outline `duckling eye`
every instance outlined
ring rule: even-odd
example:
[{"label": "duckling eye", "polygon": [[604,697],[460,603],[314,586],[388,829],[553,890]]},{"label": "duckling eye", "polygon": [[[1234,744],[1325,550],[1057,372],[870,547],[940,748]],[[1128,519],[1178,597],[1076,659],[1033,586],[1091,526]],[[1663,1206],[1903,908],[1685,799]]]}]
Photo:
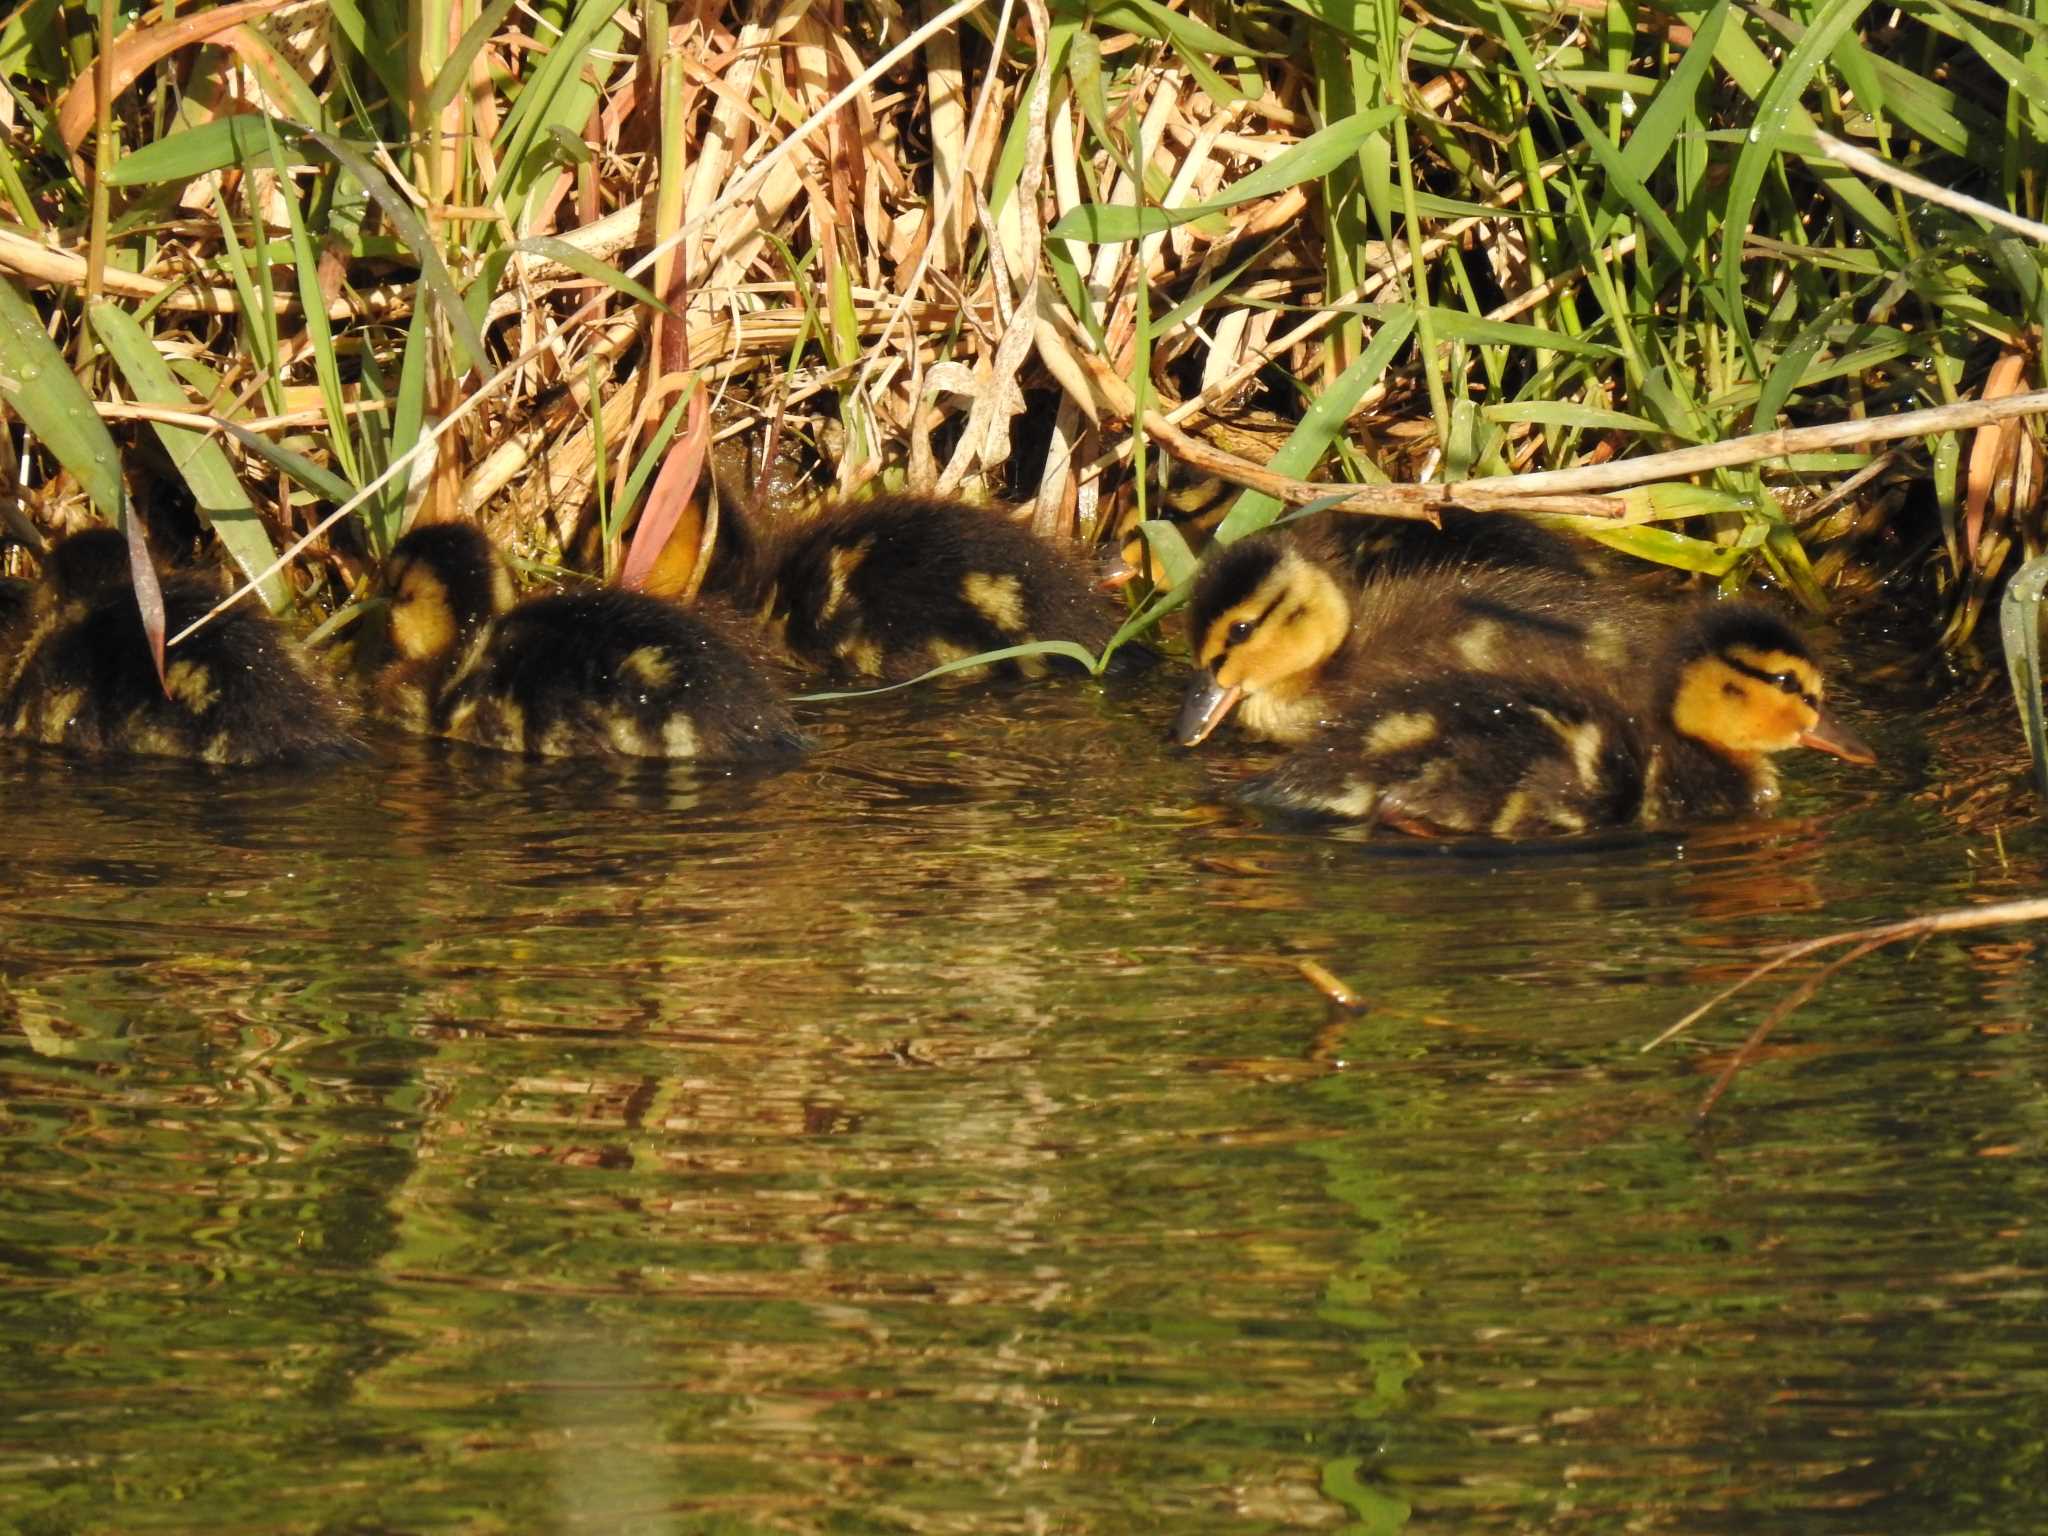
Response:
[{"label": "duckling eye", "polygon": [[1249,620],[1240,620],[1231,624],[1227,632],[1227,639],[1232,644],[1240,643],[1250,636],[1254,627]]},{"label": "duckling eye", "polygon": [[1795,674],[1788,672],[1769,673],[1767,680],[1784,693],[1796,697],[1804,697],[1805,691],[1801,681]]}]

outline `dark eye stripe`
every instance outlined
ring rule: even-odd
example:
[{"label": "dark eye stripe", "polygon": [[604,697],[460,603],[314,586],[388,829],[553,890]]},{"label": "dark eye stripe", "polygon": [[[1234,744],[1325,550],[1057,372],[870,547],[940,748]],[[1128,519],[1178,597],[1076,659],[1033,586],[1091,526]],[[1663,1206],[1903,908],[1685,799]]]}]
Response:
[{"label": "dark eye stripe", "polygon": [[1225,627],[1223,650],[1226,652],[1239,642],[1232,638],[1231,632],[1241,623],[1249,623],[1250,628],[1246,632],[1247,636],[1265,623],[1282,603],[1287,600],[1288,594],[1284,591],[1278,594],[1254,617],[1248,621],[1242,619],[1234,621]]},{"label": "dark eye stripe", "polygon": [[1794,674],[1787,672],[1768,672],[1731,655],[1723,654],[1721,659],[1732,669],[1746,676],[1783,691],[1817,709],[1819,705],[1818,697],[1804,688]]}]

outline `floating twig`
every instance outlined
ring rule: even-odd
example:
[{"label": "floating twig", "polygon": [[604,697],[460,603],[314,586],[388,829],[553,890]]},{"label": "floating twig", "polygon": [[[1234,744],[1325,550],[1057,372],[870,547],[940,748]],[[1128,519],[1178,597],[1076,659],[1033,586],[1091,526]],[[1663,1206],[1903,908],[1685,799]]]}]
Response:
[{"label": "floating twig", "polygon": [[1836,946],[1850,945],[1849,952],[1831,961],[1792,992],[1760,1022],[1707,1093],[1696,1113],[1704,1118],[1779,1023],[1799,1007],[1840,970],[1878,948],[1903,939],[2017,923],[2048,920],[2048,898],[2036,898],[1928,913],[1889,923],[1838,932],[1784,946],[1774,956],[1691,1011],[1640,1048],[1645,1053],[1678,1036],[1723,1003],[1788,963]]}]

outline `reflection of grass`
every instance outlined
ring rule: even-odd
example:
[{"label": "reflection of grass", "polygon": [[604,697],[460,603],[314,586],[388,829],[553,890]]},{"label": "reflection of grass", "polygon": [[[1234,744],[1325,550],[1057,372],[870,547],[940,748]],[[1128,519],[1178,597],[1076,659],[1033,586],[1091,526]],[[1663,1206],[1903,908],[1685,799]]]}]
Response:
[{"label": "reflection of grass", "polygon": [[[114,509],[118,466],[158,452],[248,576],[297,551],[264,600],[339,606],[412,513],[480,513],[502,539],[599,572],[618,571],[636,527],[675,527],[708,434],[746,440],[766,474],[1024,498],[1044,532],[1088,532],[1084,509],[1161,451],[1244,485],[1225,531],[1241,534],[1281,511],[1276,483],[1384,488],[1481,481],[1466,497],[1511,506],[1514,474],[1571,472],[1778,427],[1845,423],[2020,391],[2037,379],[2042,253],[2029,239],[2048,124],[2048,52],[2025,17],[1823,7],[1805,21],[1718,5],[1679,15],[1355,8],[949,6],[916,31],[856,6],[843,29],[793,3],[755,19],[664,4],[361,0],[312,15],[179,14],[110,33],[118,96],[98,103],[88,8],[49,0],[0,24],[15,130],[0,146],[0,264],[34,292],[0,295],[0,375],[64,493]],[[2039,455],[2023,438],[1943,429],[1886,456],[1862,440],[1698,469],[1666,487],[1612,477],[1606,544],[1731,583],[1765,573],[1818,610],[1859,542],[1888,540],[1928,566],[1958,644],[2019,550],[2039,545]],[[1887,182],[1901,163],[1968,198],[1936,204]],[[306,532],[344,506],[358,536],[300,546]]]}]

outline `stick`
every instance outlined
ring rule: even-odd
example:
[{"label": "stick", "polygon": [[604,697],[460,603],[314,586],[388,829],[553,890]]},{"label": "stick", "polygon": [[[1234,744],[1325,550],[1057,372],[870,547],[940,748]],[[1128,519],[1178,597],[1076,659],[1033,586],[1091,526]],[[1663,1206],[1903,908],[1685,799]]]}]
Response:
[{"label": "stick", "polygon": [[[1884,924],[1843,931],[1785,946],[1777,955],[1678,1020],[1639,1049],[1645,1053],[1673,1039],[1724,1002],[1787,963],[1837,945],[1848,944],[1859,946],[1842,964],[1896,940],[2015,923],[2048,920],[2048,898],[2035,898],[1967,908],[1949,909]],[[1819,980],[1825,980],[1838,966],[1832,966]]]}]

